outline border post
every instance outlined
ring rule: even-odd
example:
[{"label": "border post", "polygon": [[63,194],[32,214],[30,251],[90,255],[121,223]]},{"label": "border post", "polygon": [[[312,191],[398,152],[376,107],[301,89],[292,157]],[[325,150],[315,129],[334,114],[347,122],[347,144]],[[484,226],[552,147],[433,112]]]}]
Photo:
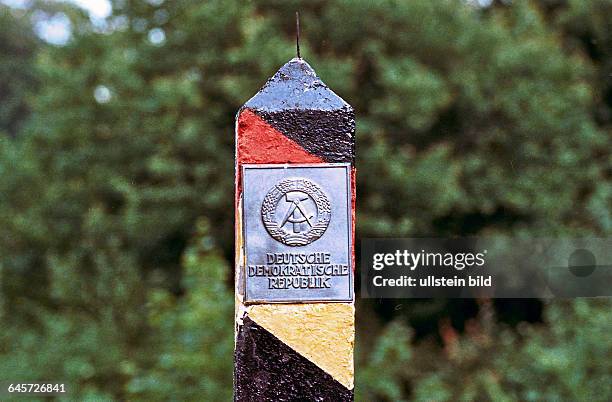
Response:
[{"label": "border post", "polygon": [[238,112],[236,123],[236,235],[234,401],[291,401],[295,400],[352,401],[354,382],[354,306],[355,126],[353,109],[322,82],[307,62],[297,56],[284,65]]}]

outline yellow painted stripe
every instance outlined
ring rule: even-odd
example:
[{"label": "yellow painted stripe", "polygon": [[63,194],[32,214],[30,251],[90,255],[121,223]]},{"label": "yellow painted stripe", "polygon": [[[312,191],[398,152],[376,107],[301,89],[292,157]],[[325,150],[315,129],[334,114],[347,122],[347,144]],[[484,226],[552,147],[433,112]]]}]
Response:
[{"label": "yellow painted stripe", "polygon": [[312,304],[271,304],[253,305],[246,308],[247,314],[251,319],[274,335],[297,352],[311,361],[349,389],[354,389],[354,371],[353,354],[355,330],[354,321],[354,303],[314,303]]}]

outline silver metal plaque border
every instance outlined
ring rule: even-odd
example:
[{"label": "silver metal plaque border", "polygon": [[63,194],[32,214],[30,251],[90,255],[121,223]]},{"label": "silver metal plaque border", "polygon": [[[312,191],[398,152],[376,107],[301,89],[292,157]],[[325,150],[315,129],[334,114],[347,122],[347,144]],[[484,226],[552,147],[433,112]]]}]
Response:
[{"label": "silver metal plaque border", "polygon": [[[242,228],[242,235],[244,252],[244,265],[239,267],[240,272],[239,275],[242,275],[242,285],[244,290],[243,297],[243,304],[247,305],[258,304],[302,304],[325,303],[345,303],[354,302],[354,256],[352,252],[353,242],[353,238],[352,231],[354,224],[352,220],[352,196],[351,173],[352,167],[350,163],[303,163],[299,164],[241,164],[242,208],[241,212]],[[249,169],[282,169],[305,168],[337,168],[339,167],[344,168],[346,173],[347,197],[347,211],[348,235],[347,249],[349,272],[349,297],[345,299],[337,298],[332,299],[312,300],[286,299],[279,300],[271,299],[249,299],[248,295],[247,276],[246,269],[248,265],[248,256],[247,249],[248,245],[247,232],[247,222],[245,214],[246,199],[245,184],[245,171]]]}]

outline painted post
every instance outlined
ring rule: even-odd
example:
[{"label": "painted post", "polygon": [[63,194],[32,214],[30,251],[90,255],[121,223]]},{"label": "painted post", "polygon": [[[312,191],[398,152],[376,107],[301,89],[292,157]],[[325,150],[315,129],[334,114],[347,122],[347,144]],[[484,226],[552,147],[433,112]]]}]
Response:
[{"label": "painted post", "polygon": [[353,109],[322,82],[307,62],[298,56],[284,65],[238,112],[236,124],[236,289],[234,377],[234,401],[352,401],[354,381],[353,349],[354,345],[354,249],[355,173],[354,162],[355,126]]}]

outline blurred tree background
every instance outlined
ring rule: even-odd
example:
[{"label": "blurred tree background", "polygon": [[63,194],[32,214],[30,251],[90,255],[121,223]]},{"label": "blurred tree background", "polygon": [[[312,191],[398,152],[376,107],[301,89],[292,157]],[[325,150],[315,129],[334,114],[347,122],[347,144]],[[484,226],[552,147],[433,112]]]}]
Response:
[{"label": "blurred tree background", "polygon": [[[328,1],[115,0],[106,19],[94,19],[72,2],[5,1],[0,10],[0,377],[9,380],[62,380],[74,386],[69,400],[230,400],[232,391],[233,307],[233,127],[235,112],[282,64],[294,56],[294,11],[301,11],[303,53],[325,82],[356,108],[358,137],[358,237],[481,235],[534,236],[609,236],[612,231],[612,0],[467,1],[334,0]],[[605,300],[435,300],[358,301],[356,398],[363,401],[525,400],[612,401],[612,303]],[[63,41],[44,40],[44,22],[58,24],[70,33]]]}]

